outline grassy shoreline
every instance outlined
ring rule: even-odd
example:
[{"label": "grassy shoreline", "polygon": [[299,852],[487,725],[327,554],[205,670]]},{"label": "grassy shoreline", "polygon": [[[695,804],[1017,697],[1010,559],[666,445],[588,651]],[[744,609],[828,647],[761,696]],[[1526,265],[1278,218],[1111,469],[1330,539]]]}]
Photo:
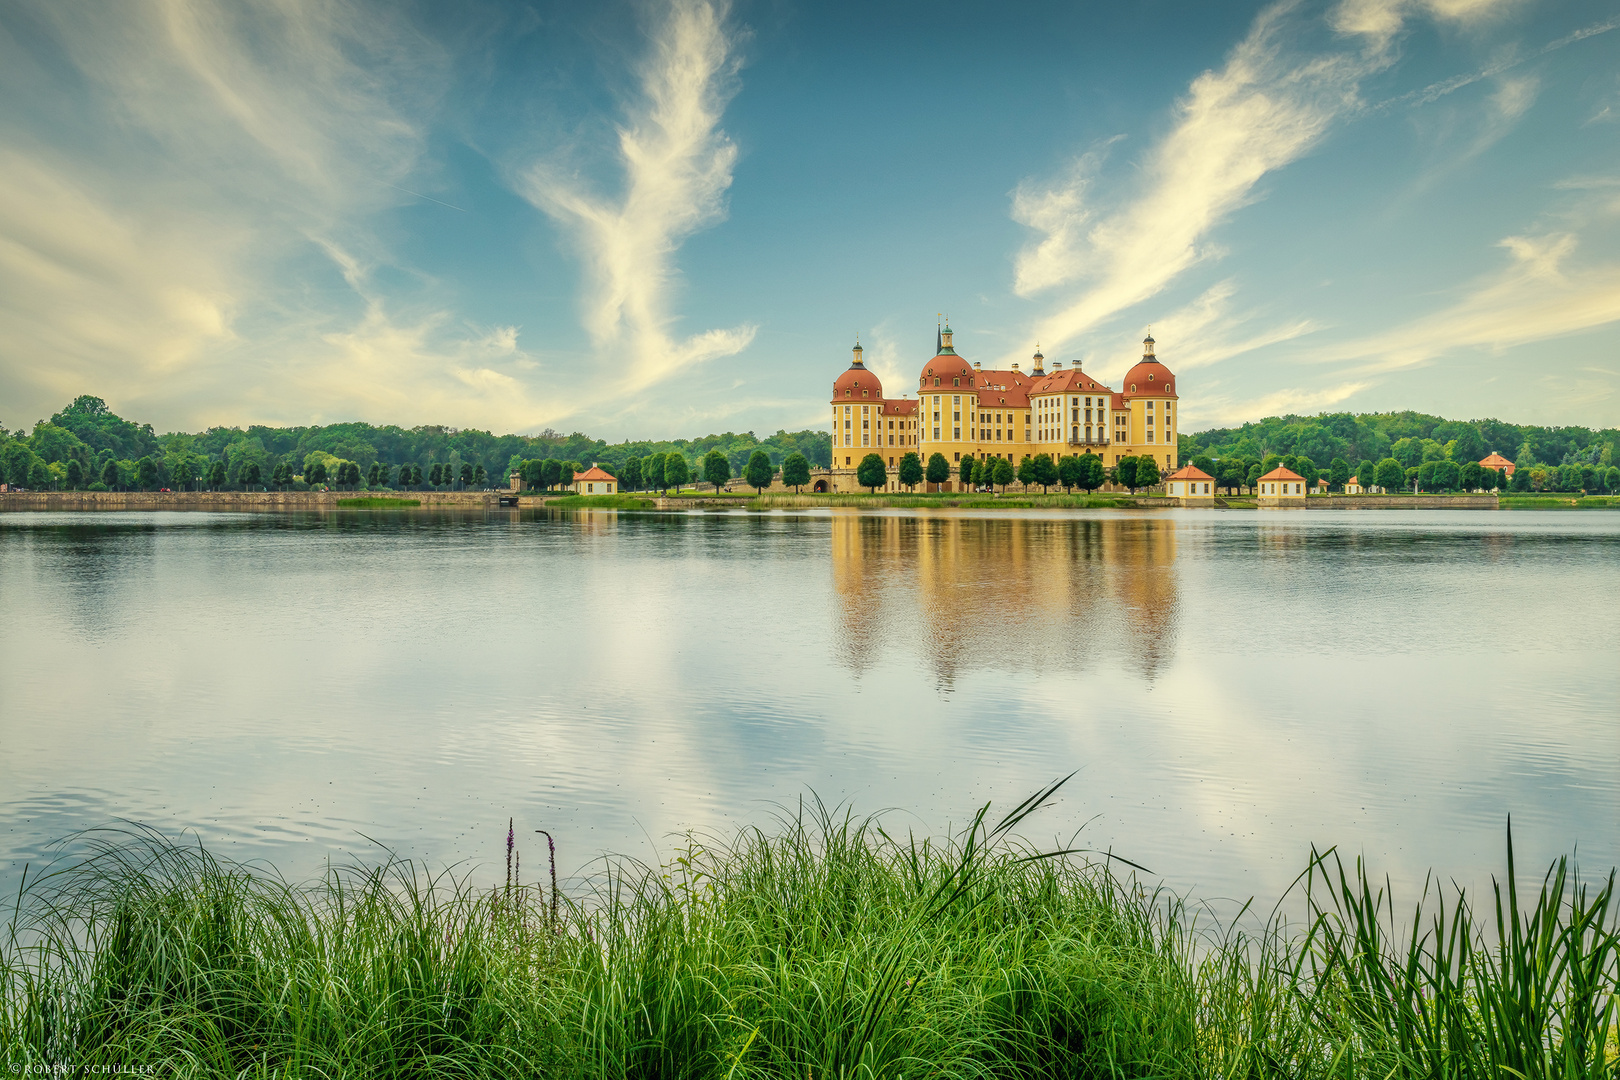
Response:
[{"label": "grassy shoreline", "polygon": [[876,823],[818,809],[722,843],[692,841],[662,868],[612,862],[584,895],[566,898],[516,883],[490,892],[404,862],[338,872],[305,886],[146,834],[107,836],[84,863],[34,883],[0,957],[0,1068],[145,1068],[195,1075],[781,1078],[862,1077],[1608,1077],[1620,1068],[1614,1033],[1620,929],[1612,877],[1595,889],[1570,880],[1561,861],[1537,891],[1515,881],[1510,844],[1506,888],[1477,912],[1449,890],[1414,909],[1385,896],[1367,870],[1318,854],[1300,879],[1311,917],[1303,935],[1276,921],[1256,935],[1202,929],[1178,899],[1140,891],[1118,863],[1087,861],[1082,852],[1037,852],[1009,838],[1038,796],[995,825],[982,811],[971,828],[947,839],[894,838]]}]

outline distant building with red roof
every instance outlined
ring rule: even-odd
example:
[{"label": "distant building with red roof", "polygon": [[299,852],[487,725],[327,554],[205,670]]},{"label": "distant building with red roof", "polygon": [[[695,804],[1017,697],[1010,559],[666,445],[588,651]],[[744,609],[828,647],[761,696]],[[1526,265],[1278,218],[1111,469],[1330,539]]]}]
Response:
[{"label": "distant building with red roof", "polygon": [[1256,492],[1261,506],[1297,505],[1303,507],[1306,497],[1306,482],[1303,476],[1283,466],[1279,466],[1258,478],[1256,485]]},{"label": "distant building with red roof", "polygon": [[1483,468],[1495,471],[1505,470],[1506,474],[1511,478],[1516,468],[1515,463],[1494,451],[1478,463]]},{"label": "distant building with red roof", "polygon": [[575,475],[571,487],[576,494],[613,494],[617,492],[617,479],[594,463],[591,467]]},{"label": "distant building with red roof", "polygon": [[1186,465],[1165,477],[1166,496],[1180,498],[1184,505],[1212,504],[1214,499],[1215,478],[1193,465]]}]

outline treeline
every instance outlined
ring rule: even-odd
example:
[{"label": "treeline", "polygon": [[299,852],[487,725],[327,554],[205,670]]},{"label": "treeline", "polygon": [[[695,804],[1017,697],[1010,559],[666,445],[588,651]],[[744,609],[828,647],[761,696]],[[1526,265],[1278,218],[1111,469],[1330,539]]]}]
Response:
[{"label": "treeline", "polygon": [[1342,492],[1352,479],[1362,488],[1387,492],[1418,491],[1432,493],[1504,491],[1521,492],[1548,491],[1596,494],[1620,492],[1620,467],[1606,464],[1608,453],[1596,464],[1571,463],[1559,466],[1517,464],[1510,479],[1507,470],[1482,467],[1476,459],[1458,456],[1457,440],[1444,446],[1432,440],[1404,439],[1393,445],[1392,455],[1376,462],[1368,458],[1355,463],[1339,456],[1324,464],[1300,454],[1271,455],[1259,460],[1238,454],[1218,459],[1200,452],[1188,459],[1184,445],[1181,459],[1214,477],[1217,485],[1231,495],[1253,490],[1259,478],[1280,465],[1302,476],[1313,489],[1324,478],[1332,492]]},{"label": "treeline", "polygon": [[812,465],[827,466],[831,460],[830,435],[819,431],[779,432],[761,441],[751,431],[662,441],[642,440],[611,444],[577,432],[566,436],[549,429],[534,437],[431,425],[408,429],[355,422],[310,427],[214,427],[199,433],[156,434],[151,424],[139,424],[114,414],[102,399],[85,394],[29,432],[0,430],[0,481],[33,489],[99,490],[276,487],[300,489],[324,484],[341,487],[459,487],[505,486],[507,475],[531,460],[598,464],[616,475],[629,463],[656,455],[680,457],[693,473],[711,452],[723,456],[734,474],[740,474],[757,451],[778,468],[796,452]]},{"label": "treeline", "polygon": [[[1308,459],[1324,470],[1337,458],[1349,463],[1353,474],[1364,460],[1379,466],[1392,459],[1404,470],[1418,470],[1432,462],[1449,461],[1461,468],[1497,452],[1516,464],[1515,476],[1528,470],[1526,482],[1538,490],[1580,490],[1569,486],[1575,476],[1566,466],[1590,467],[1593,477],[1605,482],[1620,435],[1620,429],[1517,425],[1494,419],[1455,421],[1411,411],[1369,414],[1325,413],[1312,417],[1293,415],[1270,417],[1234,428],[1219,428],[1180,436],[1180,454],[1183,463],[1203,457],[1223,464],[1236,458],[1255,463],[1292,457]],[[1421,488],[1426,481],[1413,473]]]}]

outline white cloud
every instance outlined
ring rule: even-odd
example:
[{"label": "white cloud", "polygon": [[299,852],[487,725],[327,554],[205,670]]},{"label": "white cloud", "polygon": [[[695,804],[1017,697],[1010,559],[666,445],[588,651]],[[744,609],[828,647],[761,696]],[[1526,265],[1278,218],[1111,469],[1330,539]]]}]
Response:
[{"label": "white cloud", "polygon": [[1232,426],[1265,417],[1293,414],[1308,415],[1329,409],[1371,385],[1367,380],[1352,380],[1325,387],[1290,387],[1274,390],[1253,398],[1235,398],[1218,394],[1202,397],[1189,407],[1184,403],[1182,421],[1188,431],[1214,426]]},{"label": "white cloud", "polygon": [[[1058,182],[1044,185],[1026,182],[1014,193],[1012,217],[1040,234],[1017,257],[1014,285],[1020,295],[1029,296],[1079,282],[1083,288],[1037,320],[1032,335],[1058,349],[1153,297],[1188,270],[1223,253],[1210,234],[1233,213],[1263,196],[1258,186],[1265,177],[1308,154],[1339,123],[1365,112],[1360,84],[1396,61],[1390,42],[1410,18],[1421,17],[1466,27],[1510,8],[1516,0],[1344,0],[1328,17],[1331,28],[1360,41],[1361,49],[1310,52],[1299,47],[1311,28],[1296,4],[1284,0],[1262,11],[1222,68],[1199,75],[1176,107],[1171,129],[1143,157],[1134,196],[1111,204],[1095,196],[1106,146],[1086,153]],[[1489,116],[1473,154],[1496,140],[1533,105],[1539,84],[1534,76],[1502,79],[1489,105]],[[1307,330],[1306,320],[1276,332],[1286,336]]]},{"label": "white cloud", "polygon": [[1039,321],[1034,336],[1057,348],[1115,315],[1151,297],[1193,265],[1218,253],[1206,238],[1222,220],[1257,197],[1254,188],[1265,175],[1301,157],[1319,141],[1336,118],[1356,108],[1356,84],[1375,63],[1343,55],[1296,57],[1287,48],[1293,27],[1291,4],[1278,4],[1264,11],[1222,69],[1198,76],[1177,108],[1172,130],[1146,155],[1141,196],[1104,213],[1088,201],[1088,186],[1098,158],[1084,156],[1069,176],[1046,190],[1025,184],[1014,198],[1014,217],[1045,234],[1018,257],[1016,286],[1022,296],[1087,277],[1091,284],[1075,299]]},{"label": "white cloud", "polygon": [[725,9],[696,0],[675,0],[640,71],[642,100],[619,133],[618,153],[625,180],[623,195],[617,199],[588,192],[554,161],[533,165],[519,185],[526,198],[573,233],[591,280],[583,320],[599,353],[613,358],[620,392],[644,389],[706,360],[742,352],[755,337],[753,325],[707,331],[679,341],[670,335],[669,295],[675,274],[672,258],[685,237],[722,219],[738,149],[719,127],[721,116],[736,87],[737,60],[724,23]]},{"label": "white cloud", "polygon": [[1457,350],[1473,348],[1499,349],[1573,334],[1620,321],[1620,264],[1601,262],[1573,265],[1579,240],[1572,233],[1552,233],[1543,235],[1507,237],[1500,244],[1513,258],[1507,266],[1472,283],[1463,299],[1435,313],[1379,333],[1316,350],[1311,356],[1318,361],[1361,360],[1369,373],[1417,366]]}]

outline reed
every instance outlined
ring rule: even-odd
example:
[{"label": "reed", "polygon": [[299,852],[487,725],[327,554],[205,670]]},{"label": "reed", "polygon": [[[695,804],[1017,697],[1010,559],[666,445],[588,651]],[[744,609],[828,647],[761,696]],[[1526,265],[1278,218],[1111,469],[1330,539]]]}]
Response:
[{"label": "reed", "polygon": [[500,1076],[637,1078],[1118,1077],[1617,1077],[1615,877],[1585,883],[1564,859],[1521,898],[1510,846],[1507,873],[1477,916],[1470,898],[1432,888],[1404,910],[1361,864],[1345,867],[1331,851],[1314,855],[1299,882],[1309,920],[1296,934],[1278,917],[1252,934],[1201,928],[1180,898],[1141,890],[1129,864],[1083,851],[1032,849],[1014,835],[1055,786],[996,821],[984,809],[957,835],[920,839],[815,802],[722,844],[693,837],[662,867],[614,859],[570,898],[519,882],[489,890],[403,860],[337,871],[301,886],[140,829],[94,834],[88,858],[24,885],[0,960],[0,1069],[146,1067],[191,1076]]}]

